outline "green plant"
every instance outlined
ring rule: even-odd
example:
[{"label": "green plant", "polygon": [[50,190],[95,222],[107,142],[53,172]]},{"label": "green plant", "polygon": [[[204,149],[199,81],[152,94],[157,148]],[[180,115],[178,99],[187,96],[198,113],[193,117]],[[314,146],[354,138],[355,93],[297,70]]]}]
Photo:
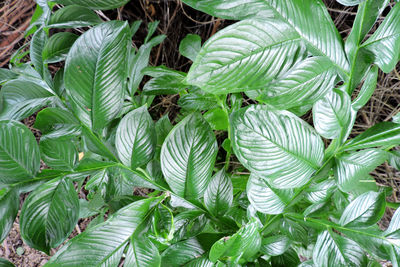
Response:
[{"label": "green plant", "polygon": [[[399,168],[400,154],[394,148],[400,144],[400,122],[398,114],[391,122],[381,122],[355,137],[349,138],[358,110],[366,104],[376,87],[378,71],[390,72],[400,59],[400,4],[395,4],[373,35],[365,38],[389,0],[339,1],[343,4],[359,5],[353,28],[344,44],[321,0],[183,0],[186,4],[217,17],[240,20],[217,33],[202,46],[200,36],[190,34],[180,43],[180,53],[194,62],[187,74],[163,67],[147,67],[151,48],[161,42],[165,36],[152,37],[158,24],[150,24],[144,45],[137,50],[129,44],[140,23],[129,24],[120,21],[102,22],[91,9],[114,8],[127,2],[117,0],[91,1],[57,0],[67,6],[53,13],[46,1],[38,2],[38,16],[27,33],[33,33],[30,50],[31,64],[20,62],[25,53],[19,52],[11,59],[11,70],[1,69],[0,114],[0,241],[5,238],[19,210],[19,194],[31,192],[23,204],[20,217],[21,234],[26,244],[47,253],[65,241],[81,217],[97,216],[85,231],[64,244],[45,266],[118,266],[122,257],[126,266],[379,266],[378,259],[390,259],[395,267],[400,265],[400,211],[396,211],[388,228],[384,232],[377,226],[387,207],[397,208],[398,204],[386,201],[391,188],[378,187],[369,173],[385,161]],[[167,115],[154,122],[147,109],[158,94],[179,94],[180,122],[173,127]],[[80,27],[95,25],[79,37],[63,32],[47,37],[49,27]],[[27,127],[18,122],[39,110],[34,127],[42,132],[39,145]],[[65,68],[52,77],[46,64],[65,60]],[[134,186],[153,189],[146,197],[132,195]],[[298,117],[312,109],[314,128]],[[82,186],[89,192],[87,200],[77,198]],[[138,91],[144,75],[153,77]],[[234,155],[241,162],[240,167],[230,163]],[[39,171],[41,158],[50,168]],[[72,15],[80,13],[84,19],[76,21]],[[359,84],[361,88],[353,101],[352,96]],[[242,106],[249,99],[258,104]]]}]

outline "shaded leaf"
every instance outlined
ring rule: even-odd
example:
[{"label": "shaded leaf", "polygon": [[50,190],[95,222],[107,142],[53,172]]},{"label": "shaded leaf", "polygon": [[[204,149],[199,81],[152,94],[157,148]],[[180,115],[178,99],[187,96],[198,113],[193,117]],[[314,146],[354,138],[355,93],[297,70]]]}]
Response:
[{"label": "shaded leaf", "polygon": [[191,61],[195,61],[196,58],[201,48],[201,38],[199,35],[195,34],[189,34],[185,36],[185,37],[180,43],[179,48],[179,52],[185,57],[191,60]]},{"label": "shaded leaf", "polygon": [[6,238],[13,225],[13,223],[17,215],[19,208],[20,203],[19,202],[19,196],[18,192],[14,189],[2,188],[0,191],[0,244]]},{"label": "shaded leaf", "polygon": [[100,9],[105,10],[117,8],[122,6],[126,4],[129,0],[87,0],[83,1],[77,0],[54,0],[55,2],[66,5],[78,5],[86,7],[93,9]]},{"label": "shaded leaf", "polygon": [[77,40],[78,36],[72,33],[66,32],[62,32],[54,34],[50,37],[45,46],[43,50],[43,59],[45,63],[55,63],[61,61],[63,61],[66,57],[71,47],[76,40]]},{"label": "shaded leaf", "polygon": [[233,186],[229,176],[223,169],[217,173],[213,176],[206,189],[204,195],[204,201],[205,205],[210,212],[215,216],[221,216],[231,207],[233,200]]}]

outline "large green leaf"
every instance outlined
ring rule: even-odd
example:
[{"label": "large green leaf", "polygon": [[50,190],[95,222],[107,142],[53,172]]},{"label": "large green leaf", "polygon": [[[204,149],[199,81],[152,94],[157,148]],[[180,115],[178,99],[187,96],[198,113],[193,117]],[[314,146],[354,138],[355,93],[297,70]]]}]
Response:
[{"label": "large green leaf", "polygon": [[212,178],[204,194],[204,201],[205,205],[210,212],[215,216],[221,216],[231,207],[233,200],[233,187],[232,182],[228,174],[223,169],[216,173]]},{"label": "large green leaf", "polygon": [[325,97],[315,103],[313,107],[313,119],[315,128],[318,133],[322,136],[328,139],[334,139],[338,137],[347,129],[350,117],[351,107],[351,99],[349,95],[345,92],[338,90],[334,89],[328,93]]},{"label": "large green leaf", "polygon": [[213,267],[215,266],[214,263],[209,260],[206,256],[202,256],[202,257],[195,259],[191,261],[185,265],[183,266],[188,267]]},{"label": "large green leaf", "polygon": [[120,21],[113,21],[101,24],[93,28],[81,35],[71,48],[66,60],[64,80],[65,80],[65,87],[74,111],[81,121],[90,127],[96,132],[100,132],[119,112],[122,106],[125,81],[126,77],[129,37],[129,28],[127,24]]},{"label": "large green leaf", "polygon": [[99,9],[106,10],[120,7],[126,4],[130,0],[87,0],[83,1],[79,0],[52,0],[55,2],[66,5],[78,5],[86,7],[93,9]]},{"label": "large green leaf", "polygon": [[[119,210],[114,214],[105,222],[97,225],[89,229],[67,242],[51,259],[45,266],[48,267],[56,267],[60,266],[67,267],[74,267],[82,264],[83,261],[86,266],[117,266],[124,250],[131,237],[144,222],[151,212],[154,205],[162,199],[159,198],[151,198],[134,202]],[[111,265],[109,261],[114,262]]]},{"label": "large green leaf", "polygon": [[273,256],[277,256],[283,254],[290,247],[291,243],[290,239],[286,236],[282,235],[274,235],[276,236],[271,236],[262,240],[261,248],[260,251],[265,254],[268,255]]},{"label": "large green leaf", "polygon": [[285,23],[278,20],[245,20],[234,24],[220,31],[209,39],[200,51],[189,72],[187,78],[187,83],[198,86],[209,93],[219,94],[244,91],[254,89],[262,89],[280,73],[285,72],[290,67],[301,47],[299,35]]},{"label": "large green leaf", "polygon": [[352,108],[356,111],[357,111],[367,104],[374,92],[377,85],[378,73],[378,67],[373,65],[366,75],[364,83],[359,92],[356,99],[352,102]]},{"label": "large green leaf", "polygon": [[0,267],[15,267],[14,264],[13,264],[7,260],[2,258],[0,258]]},{"label": "large green leaf", "polygon": [[194,237],[186,240],[176,243],[168,247],[162,254],[162,265],[160,265],[164,267],[175,266],[181,266],[187,263],[196,258],[200,257],[204,252],[204,250],[198,241]]},{"label": "large green leaf", "polygon": [[48,40],[48,36],[44,29],[40,27],[40,29],[36,31],[34,35],[32,37],[30,48],[30,57],[35,69],[45,81],[49,84],[51,84],[51,76],[49,71],[44,63],[43,57],[42,53],[46,43]]},{"label": "large green leaf", "polygon": [[175,193],[182,197],[189,199],[197,199],[203,196],[203,194],[208,184],[211,179],[211,175],[217,152],[217,144],[215,136],[207,122],[197,113],[188,116],[175,126],[164,141],[161,152],[161,163],[162,171],[168,184]]},{"label": "large green leaf", "polygon": [[377,223],[382,217],[385,211],[386,204],[385,197],[384,193],[371,192],[367,192],[359,196],[348,205],[344,211],[340,219],[339,224],[346,227],[360,229],[358,228],[368,227],[373,225]]},{"label": "large green leaf", "polygon": [[10,184],[20,182],[34,177],[39,170],[40,164],[40,154],[39,147],[34,136],[28,128],[22,124],[15,121],[0,121],[0,184]]},{"label": "large green leaf", "polygon": [[382,122],[377,124],[376,124],[359,135],[347,142],[343,148],[345,150],[355,150],[374,147],[388,146],[394,146],[400,144],[400,124],[392,122]]},{"label": "large green leaf", "polygon": [[324,147],[321,139],[312,127],[291,113],[286,111],[278,111],[266,106],[250,106],[252,107],[242,109],[232,114],[231,119],[233,149],[234,147],[235,154],[243,165],[252,172],[261,178],[267,179],[269,184],[273,187],[281,189],[299,187],[307,183],[314,172],[321,166],[324,155]]},{"label": "large green leaf", "polygon": [[14,189],[4,188],[0,190],[0,244],[6,238],[13,225],[13,223],[17,215],[19,208],[19,193]]},{"label": "large green leaf", "polygon": [[47,27],[54,28],[72,28],[85,27],[95,25],[101,23],[102,21],[95,12],[85,7],[75,5],[71,5],[65,7],[58,10],[51,16]]},{"label": "large green leaf", "polygon": [[320,234],[319,235],[313,251],[313,261],[316,266],[324,266],[347,267],[351,266],[354,267],[361,266],[365,259],[364,253],[357,243],[345,237],[341,236],[337,234],[332,231],[325,231]]},{"label": "large green leaf", "polygon": [[323,202],[332,195],[333,191],[335,191],[336,187],[336,183],[333,179],[329,179],[314,185],[312,185],[305,190],[307,200],[308,200],[313,203],[319,203]]},{"label": "large green leaf", "polygon": [[78,197],[73,184],[70,179],[61,177],[52,180],[42,185],[32,192],[25,201],[22,208],[20,221],[21,235],[24,240],[29,246],[37,249],[49,254],[51,248],[54,248],[61,244],[71,233],[79,219],[79,204]]},{"label": "large green leaf", "polygon": [[363,150],[349,154],[345,154],[340,156],[336,158],[336,165],[334,168],[334,172],[339,188],[343,191],[347,192],[351,192],[361,186],[362,188],[363,183],[367,183],[372,182],[366,178],[368,178],[368,174],[385,161],[387,158],[386,152],[376,149],[366,149],[368,150]]},{"label": "large green leaf", "polygon": [[158,250],[153,243],[149,240],[147,236],[143,236],[136,238],[131,238],[131,239],[126,255],[124,265],[126,267],[159,267],[161,264],[161,257]]},{"label": "large green leaf", "polygon": [[61,32],[55,34],[50,37],[45,46],[43,50],[43,60],[47,63],[57,63],[55,62],[63,61],[67,55],[71,47],[78,37],[77,35],[72,33],[66,32]]},{"label": "large green leaf", "polygon": [[362,44],[362,48],[366,49],[376,56],[374,62],[386,73],[388,73],[394,69],[399,60],[400,48],[400,20],[398,19],[400,15],[400,4],[396,4],[379,27],[374,33],[366,42]]},{"label": "large green leaf", "polygon": [[334,87],[337,75],[334,67],[326,57],[311,57],[299,62],[291,69],[286,73],[281,76],[275,81],[267,85],[267,88],[259,99],[280,109],[288,109],[299,106],[303,106],[312,104],[321,98],[330,90]]},{"label": "large green leaf", "polygon": [[[283,20],[294,29],[308,45],[313,52],[317,55],[325,55],[340,68],[343,72],[347,72],[350,68],[345,55],[341,38],[322,1],[318,0],[249,0],[245,1],[237,0],[228,2],[225,0],[184,0],[183,2],[195,8],[214,16],[230,19],[244,19],[257,17],[268,20],[268,17],[274,17]],[[262,27],[267,31],[271,31],[267,23]]]},{"label": "large green leaf", "polygon": [[44,162],[50,167],[54,169],[72,171],[74,167],[78,160],[78,152],[76,147],[74,143],[70,140],[57,140],[47,139],[40,142],[40,146],[41,156]]},{"label": "large green leaf", "polygon": [[293,190],[282,190],[273,188],[263,179],[259,178],[255,175],[251,174],[247,184],[247,196],[250,202],[254,207],[258,211],[267,214],[282,214],[285,208],[290,202],[291,198],[293,195]]},{"label": "large green leaf", "polygon": [[155,130],[155,125],[148,111],[146,105],[142,107],[134,110],[127,114],[121,121],[117,129],[115,143],[119,157],[125,165],[134,169],[145,165],[153,158],[157,142],[157,138]]}]

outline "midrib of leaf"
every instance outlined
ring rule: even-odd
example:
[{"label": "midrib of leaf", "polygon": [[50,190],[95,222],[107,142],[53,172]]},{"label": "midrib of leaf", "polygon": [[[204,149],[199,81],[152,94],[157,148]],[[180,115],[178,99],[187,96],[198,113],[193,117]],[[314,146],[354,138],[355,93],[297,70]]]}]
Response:
[{"label": "midrib of leaf", "polygon": [[378,42],[388,39],[392,38],[396,38],[400,36],[400,33],[395,33],[397,34],[394,34],[380,38],[373,41],[369,42],[368,41],[361,45],[363,46],[360,46],[364,48],[366,47],[377,42]]},{"label": "midrib of leaf", "polygon": [[50,240],[47,239],[47,235],[48,221],[49,212],[48,211],[51,210],[51,205],[52,207],[54,197],[58,188],[62,182],[62,180],[65,178],[61,178],[55,189],[51,194],[50,199],[51,200],[47,211],[45,216],[45,222],[44,226],[45,230],[45,239],[46,245],[50,245]]},{"label": "midrib of leaf", "polygon": [[272,187],[262,178],[257,177],[259,178],[257,179],[260,179],[262,182],[263,183],[276,195],[281,202],[285,204],[285,207],[289,202],[286,201],[288,200],[283,199],[280,195],[276,190],[276,189]]},{"label": "midrib of leaf", "polygon": [[337,242],[334,236],[331,228],[328,228],[328,230],[329,234],[338,250],[340,253],[340,255],[344,262],[347,263],[347,261],[344,256],[345,255],[343,251],[341,249],[339,245],[337,245]]}]

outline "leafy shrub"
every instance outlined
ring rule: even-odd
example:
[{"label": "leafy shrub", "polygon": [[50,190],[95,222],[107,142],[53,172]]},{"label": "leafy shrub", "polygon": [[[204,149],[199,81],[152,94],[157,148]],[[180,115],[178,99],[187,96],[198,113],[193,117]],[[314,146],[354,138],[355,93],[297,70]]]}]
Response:
[{"label": "leafy shrub", "polygon": [[[213,35],[202,47],[199,35],[189,35],[181,42],[180,53],[194,62],[187,74],[161,66],[148,67],[151,48],[161,43],[165,36],[152,37],[158,24],[150,23],[144,44],[138,50],[130,44],[141,22],[130,24],[119,21],[103,22],[92,9],[110,9],[126,4],[126,0],[79,1],[75,0],[57,0],[66,7],[52,12],[53,3],[39,0],[35,18],[27,34],[33,34],[29,52],[31,63],[23,63],[24,51],[18,51],[11,60],[11,69],[1,69],[0,158],[0,242],[6,237],[19,210],[19,194],[30,192],[21,209],[20,224],[22,238],[29,246],[48,253],[68,238],[80,218],[96,216],[85,231],[64,244],[45,266],[118,266],[123,257],[125,266],[378,266],[378,259],[390,259],[395,267],[400,264],[400,211],[395,213],[388,228],[384,232],[377,226],[387,207],[398,207],[396,203],[386,202],[390,189],[377,186],[369,173],[385,161],[399,169],[400,153],[392,149],[400,143],[400,120],[397,115],[392,122],[381,122],[355,137],[349,138],[357,113],[368,101],[376,87],[378,68],[385,72],[391,71],[400,59],[400,4],[394,5],[380,26],[370,37],[366,37],[389,0],[339,1],[347,5],[359,5],[353,28],[344,44],[321,0],[183,0],[186,4],[214,16],[239,21]],[[148,111],[155,95],[178,94],[181,112],[174,127],[165,115],[155,123]],[[42,132],[39,145],[29,128],[18,122],[38,111],[34,127]],[[48,37],[49,29],[89,27],[81,36],[68,32],[58,32]],[[65,60],[65,66],[52,77],[47,65]],[[314,128],[298,117],[312,109]],[[151,188],[147,196],[133,196],[134,187]],[[83,186],[88,192],[88,200],[77,198]],[[234,154],[242,166],[232,166],[230,161]],[[139,88],[145,74],[153,78]],[[226,138],[219,145],[214,131]],[[40,171],[41,159],[49,167]],[[243,105],[246,99],[253,99],[253,105]],[[359,85],[360,89],[353,101],[351,97]]]}]

